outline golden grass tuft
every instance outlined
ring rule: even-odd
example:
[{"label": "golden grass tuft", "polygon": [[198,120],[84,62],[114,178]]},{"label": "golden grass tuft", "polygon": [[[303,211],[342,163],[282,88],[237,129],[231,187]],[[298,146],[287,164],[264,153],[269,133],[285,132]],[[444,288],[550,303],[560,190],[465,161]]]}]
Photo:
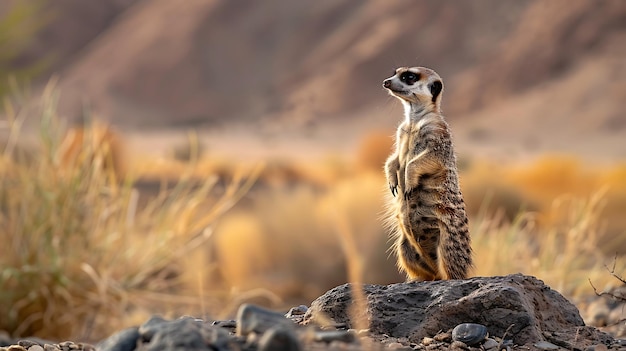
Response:
[{"label": "golden grass tuft", "polygon": [[115,170],[106,167],[109,153],[102,151],[102,135],[87,129],[82,131],[80,143],[74,139],[71,159],[64,159],[63,139],[66,134],[55,112],[56,95],[52,89],[47,89],[40,118],[38,142],[31,157],[22,157],[16,145],[22,138],[21,122],[25,118],[9,106],[7,114],[11,130],[0,157],[0,240],[3,244],[0,256],[0,330],[6,330],[15,337],[33,335],[58,340],[72,338],[84,340],[97,340],[126,325],[125,316],[136,313],[146,301],[158,295],[168,295],[173,305],[180,298],[175,294],[181,283],[177,266],[183,257],[206,242],[211,233],[211,225],[238,197],[237,189],[230,189],[220,199],[210,194],[216,178],[210,177],[199,183],[183,176],[172,189],[162,191],[145,206],[138,206],[139,195],[131,178],[118,179]]},{"label": "golden grass tuft", "polygon": [[563,222],[553,224],[547,228],[538,227],[536,219],[537,213],[521,213],[512,221],[508,221],[497,215],[490,218],[482,215],[472,221],[472,235],[477,267],[476,274],[480,276],[502,275],[518,272],[537,276],[553,288],[567,296],[591,295],[592,291],[588,283],[589,278],[600,285],[609,284],[610,276],[606,273],[605,266],[613,260],[600,250],[602,227],[600,217],[603,206],[603,192],[598,192],[587,199],[564,197],[555,200],[553,206],[566,215]]},{"label": "golden grass tuft", "polygon": [[59,163],[60,169],[72,169],[81,164],[92,164],[95,162],[102,162],[102,166],[103,170],[113,172],[117,179],[122,179],[126,171],[126,161],[124,155],[124,147],[121,136],[109,125],[98,120],[92,120],[88,124],[73,127],[67,130],[60,144],[57,148],[55,156],[56,158],[55,162]]}]

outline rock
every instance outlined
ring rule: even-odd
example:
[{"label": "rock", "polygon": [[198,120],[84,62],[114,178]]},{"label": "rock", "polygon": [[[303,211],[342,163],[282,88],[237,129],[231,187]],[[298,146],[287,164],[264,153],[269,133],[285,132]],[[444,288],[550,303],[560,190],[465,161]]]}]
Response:
[{"label": "rock", "polygon": [[489,350],[497,348],[499,344],[496,340],[489,338],[487,338],[482,345],[482,346],[484,350]]},{"label": "rock", "polygon": [[292,318],[295,316],[303,315],[307,312],[308,308],[308,307],[304,305],[300,305],[296,307],[292,307],[289,311],[285,316],[287,318]]},{"label": "rock", "polygon": [[422,344],[426,346],[433,344],[435,341],[435,339],[428,337],[424,337],[422,341]]},{"label": "rock", "polygon": [[138,328],[128,328],[114,334],[96,345],[97,351],[133,351],[137,345],[137,342],[140,336]]},{"label": "rock", "polygon": [[[431,337],[441,331],[448,331],[461,323],[470,322],[485,325],[490,335],[503,336],[508,328],[507,337],[519,345],[530,344],[544,340],[542,333],[546,331],[571,331],[572,336],[584,323],[577,309],[561,295],[534,277],[517,274],[499,277],[478,277],[465,280],[457,280],[422,282],[408,282],[383,286],[379,285],[363,285],[363,291],[367,298],[368,309],[356,318],[368,318],[371,335],[387,334],[394,337],[408,337],[411,342],[419,343],[424,337]],[[306,315],[303,323],[307,324],[326,317],[337,323],[343,323],[351,328],[351,322],[348,311],[352,303],[350,284],[344,284],[329,291],[314,301]],[[608,335],[594,330],[592,338],[601,339],[611,339]]]},{"label": "rock", "polygon": [[28,349],[32,346],[39,345],[37,342],[31,340],[25,339],[27,340],[19,340],[17,344],[20,346],[24,347],[24,348]]},{"label": "rock", "polygon": [[279,325],[283,326],[286,328],[291,328],[296,327],[294,323],[283,315],[279,313],[249,304],[244,304],[239,308],[236,321],[237,323],[237,335],[244,336],[252,332],[255,332],[261,334],[265,332],[274,326]]},{"label": "rock", "polygon": [[19,351],[23,350],[32,351],[96,351],[95,347],[92,345],[84,343],[77,343],[70,341],[66,341],[56,344],[44,339],[33,337],[28,337],[30,338],[18,340],[16,344],[5,347],[0,347],[0,351]]},{"label": "rock", "polygon": [[211,325],[221,327],[225,328],[234,329],[236,328],[236,321],[234,320],[222,320],[218,321],[213,321]]},{"label": "rock", "polygon": [[470,346],[476,345],[482,341],[487,337],[487,329],[484,325],[472,323],[464,323],[458,325],[453,329],[452,334],[452,339],[455,341],[460,341]]},{"label": "rock", "polygon": [[[143,350],[147,351],[158,350],[187,350],[191,351],[200,350],[223,350],[234,349],[234,344],[236,341],[229,337],[229,333],[224,329],[219,327],[213,326],[208,322],[202,320],[189,317],[183,317],[173,321],[168,321],[160,317],[154,317],[137,329],[139,335],[136,350]],[[127,340],[133,340],[130,336]]]},{"label": "rock", "polygon": [[469,349],[468,345],[460,341],[453,341],[449,348],[452,350],[469,350]]},{"label": "rock", "polygon": [[451,333],[447,332],[441,332],[443,333],[439,333],[432,338],[435,340],[441,342],[448,342],[448,343],[452,342],[452,337]]},{"label": "rock", "polygon": [[558,350],[559,348],[559,346],[558,346],[546,341],[540,341],[536,343],[535,342],[534,346],[541,350]]},{"label": "rock", "polygon": [[265,332],[259,341],[258,351],[273,351],[277,350],[290,351],[300,351],[302,348],[300,342],[292,330],[279,325],[272,328]]},{"label": "rock", "polygon": [[608,349],[606,345],[600,344],[596,344],[598,345],[593,345],[587,348],[586,351],[608,351]]},{"label": "rock", "polygon": [[10,336],[6,331],[2,330],[0,330],[0,347],[12,345],[12,340]]},{"label": "rock", "polygon": [[326,342],[339,341],[343,342],[348,343],[354,342],[355,338],[355,334],[351,332],[347,331],[339,330],[331,330],[327,331],[318,331],[314,333],[314,341]]}]

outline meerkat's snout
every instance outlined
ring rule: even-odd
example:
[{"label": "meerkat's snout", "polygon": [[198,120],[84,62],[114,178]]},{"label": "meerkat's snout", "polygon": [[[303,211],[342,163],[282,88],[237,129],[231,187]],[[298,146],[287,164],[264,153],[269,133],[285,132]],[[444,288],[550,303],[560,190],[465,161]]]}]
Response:
[{"label": "meerkat's snout", "polygon": [[391,79],[389,78],[390,79],[385,79],[383,82],[383,87],[387,89],[389,89],[391,86]]}]

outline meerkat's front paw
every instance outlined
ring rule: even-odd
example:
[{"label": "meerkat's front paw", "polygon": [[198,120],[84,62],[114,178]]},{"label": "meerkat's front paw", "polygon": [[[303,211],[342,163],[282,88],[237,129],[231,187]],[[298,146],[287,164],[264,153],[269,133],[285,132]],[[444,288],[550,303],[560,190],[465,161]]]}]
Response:
[{"label": "meerkat's front paw", "polygon": [[413,189],[411,188],[407,188],[404,192],[404,194],[403,195],[405,200],[408,200],[411,193]]},{"label": "meerkat's front paw", "polygon": [[408,200],[409,197],[413,191],[413,190],[417,188],[417,184],[412,184],[408,182],[407,182],[405,186],[405,190],[403,194],[405,200]]},{"label": "meerkat's front paw", "polygon": [[396,184],[392,184],[390,181],[389,186],[390,190],[393,196],[395,197],[397,194],[398,193],[397,188],[398,186],[396,181]]},{"label": "meerkat's front paw", "polygon": [[400,166],[398,158],[395,154],[389,158],[385,164],[385,171],[386,177],[388,181],[390,190],[394,198],[398,193],[397,189],[398,185],[398,170]]}]

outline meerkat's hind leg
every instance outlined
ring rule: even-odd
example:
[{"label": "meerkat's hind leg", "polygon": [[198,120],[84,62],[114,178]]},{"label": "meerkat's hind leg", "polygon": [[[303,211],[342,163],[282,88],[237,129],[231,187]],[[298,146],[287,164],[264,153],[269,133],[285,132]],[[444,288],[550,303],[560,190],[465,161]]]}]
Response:
[{"label": "meerkat's hind leg", "polygon": [[436,269],[429,264],[411,244],[406,238],[399,238],[397,243],[398,265],[401,269],[405,271],[408,277],[408,280],[437,280],[437,274]]}]

